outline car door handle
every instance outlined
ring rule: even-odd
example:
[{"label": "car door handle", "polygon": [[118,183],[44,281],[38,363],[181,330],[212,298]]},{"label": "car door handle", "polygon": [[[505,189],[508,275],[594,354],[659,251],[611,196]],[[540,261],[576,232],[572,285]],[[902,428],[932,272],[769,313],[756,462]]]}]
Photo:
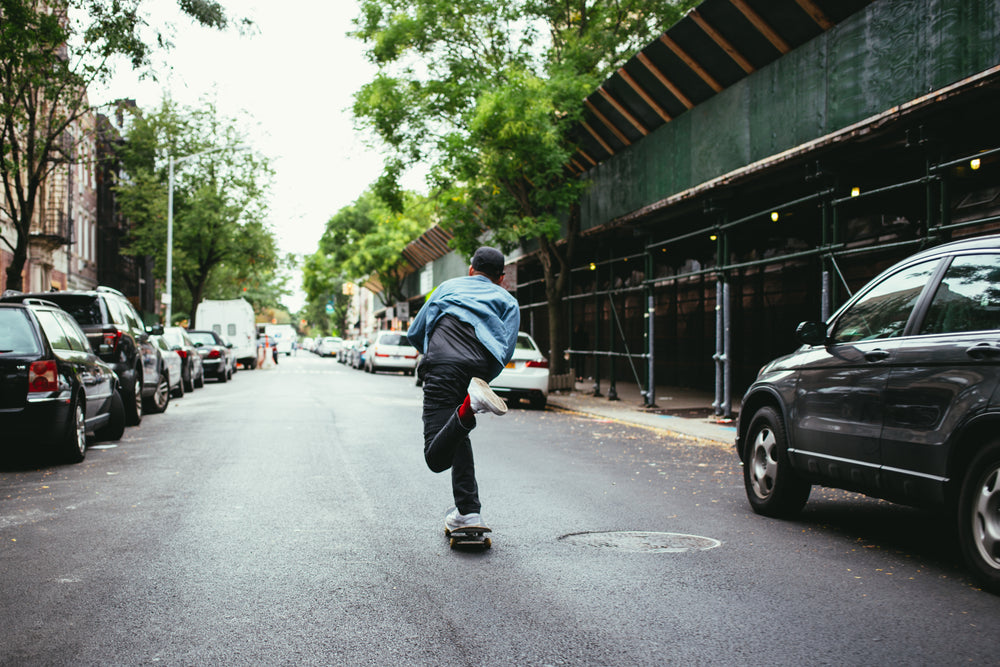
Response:
[{"label": "car door handle", "polygon": [[991,343],[983,342],[966,349],[966,354],[974,359],[978,360],[1000,356],[1000,347]]},{"label": "car door handle", "polygon": [[883,361],[888,358],[889,358],[890,354],[887,350],[881,349],[876,349],[864,353],[865,360],[873,363]]}]

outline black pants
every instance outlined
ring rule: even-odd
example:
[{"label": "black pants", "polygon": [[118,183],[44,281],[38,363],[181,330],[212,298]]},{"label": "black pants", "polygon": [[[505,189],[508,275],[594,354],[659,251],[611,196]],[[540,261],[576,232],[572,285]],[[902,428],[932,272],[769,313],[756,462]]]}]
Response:
[{"label": "black pants", "polygon": [[469,364],[441,363],[428,366],[422,363],[419,370],[423,384],[424,398],[423,402],[424,454],[427,465],[433,472],[442,472],[451,468],[454,500],[460,513],[480,512],[481,508],[478,492],[472,448],[469,436],[471,429],[464,426],[458,418],[457,410],[464,400],[472,376],[487,378],[491,376],[491,369]]}]

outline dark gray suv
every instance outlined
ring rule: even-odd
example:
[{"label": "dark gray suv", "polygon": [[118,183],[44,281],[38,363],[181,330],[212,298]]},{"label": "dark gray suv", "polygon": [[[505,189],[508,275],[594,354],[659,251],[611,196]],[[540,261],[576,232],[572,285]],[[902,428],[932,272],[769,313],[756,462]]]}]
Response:
[{"label": "dark gray suv", "polygon": [[1000,297],[1000,236],[987,236],[940,245],[914,255],[880,274],[825,322],[802,322],[796,333],[804,345],[795,352],[765,365],[743,399],[737,441],[749,503],[758,514],[791,517],[803,507],[814,484],[846,489],[909,505],[940,508],[955,512],[961,549],[969,568],[985,588],[1000,593]]},{"label": "dark gray suv", "polygon": [[31,293],[5,292],[2,300],[19,302],[29,298],[38,298],[53,302],[72,315],[85,333],[95,354],[112,366],[119,378],[119,388],[125,408],[126,422],[131,425],[139,424],[142,417],[143,396],[149,397],[155,394],[162,364],[159,350],[149,342],[149,333],[162,333],[162,326],[155,326],[148,332],[142,319],[130,301],[118,291],[110,288],[100,287],[94,290]]}]

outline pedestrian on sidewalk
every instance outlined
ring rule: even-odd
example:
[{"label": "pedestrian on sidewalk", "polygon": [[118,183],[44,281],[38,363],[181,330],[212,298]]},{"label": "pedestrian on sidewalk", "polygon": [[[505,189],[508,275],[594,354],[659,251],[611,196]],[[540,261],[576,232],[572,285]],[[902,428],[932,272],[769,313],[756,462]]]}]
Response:
[{"label": "pedestrian on sidewalk", "polygon": [[500,416],[507,412],[506,403],[487,386],[512,358],[520,323],[518,302],[503,286],[504,257],[498,249],[485,246],[475,250],[467,276],[451,279],[438,286],[413,320],[408,331],[409,340],[424,356],[417,371],[423,386],[424,455],[428,467],[436,473],[451,469],[454,506],[446,513],[446,527],[450,530],[471,526],[484,526],[469,434],[476,425],[475,414],[489,412]]}]

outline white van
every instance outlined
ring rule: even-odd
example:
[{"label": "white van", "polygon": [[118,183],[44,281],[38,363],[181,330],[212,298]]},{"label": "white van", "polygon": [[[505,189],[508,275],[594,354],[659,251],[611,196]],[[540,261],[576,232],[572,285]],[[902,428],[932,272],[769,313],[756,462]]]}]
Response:
[{"label": "white van", "polygon": [[269,336],[273,337],[276,342],[277,352],[290,356],[293,350],[293,343],[297,340],[298,334],[294,327],[289,324],[266,324],[263,331]]},{"label": "white van", "polygon": [[245,300],[240,298],[231,300],[204,300],[198,304],[195,315],[195,324],[198,329],[210,329],[221,335],[225,340],[233,345],[233,351],[238,363],[249,369],[257,368],[257,331],[253,307]]}]

